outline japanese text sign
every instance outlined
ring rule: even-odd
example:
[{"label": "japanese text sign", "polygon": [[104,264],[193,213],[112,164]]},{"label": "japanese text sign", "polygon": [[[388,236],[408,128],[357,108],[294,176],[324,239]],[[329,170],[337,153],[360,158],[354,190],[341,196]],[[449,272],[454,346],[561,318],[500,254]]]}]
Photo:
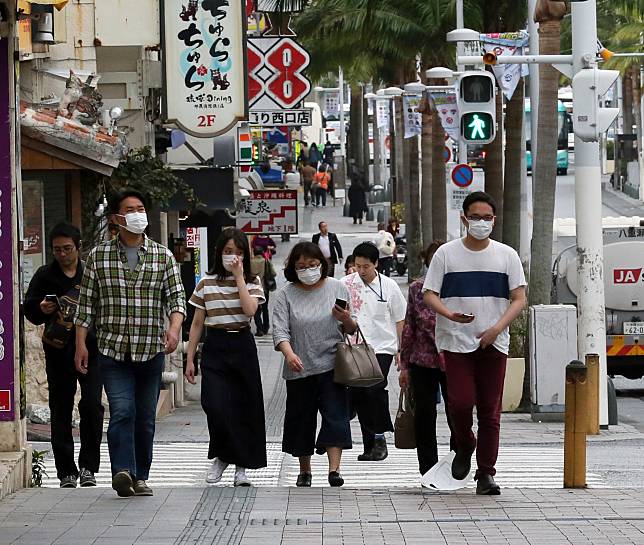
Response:
[{"label": "japanese text sign", "polygon": [[285,110],[251,110],[249,113],[249,122],[251,125],[266,126],[308,126],[312,125],[312,109],[308,109]]},{"label": "japanese text sign", "polygon": [[294,234],[298,233],[297,208],[297,191],[291,190],[260,190],[251,192],[251,196],[243,200],[243,206],[236,220],[237,228],[248,234]]},{"label": "japanese text sign", "polygon": [[187,133],[197,137],[212,137],[228,132],[238,121],[246,119],[247,111],[246,88],[247,83],[246,62],[245,3],[241,0],[164,0],[165,72],[167,118]]}]

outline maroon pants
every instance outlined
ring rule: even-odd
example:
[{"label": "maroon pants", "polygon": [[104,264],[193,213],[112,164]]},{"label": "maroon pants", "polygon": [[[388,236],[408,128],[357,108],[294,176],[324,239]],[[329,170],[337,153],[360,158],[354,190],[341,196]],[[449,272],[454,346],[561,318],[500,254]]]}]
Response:
[{"label": "maroon pants", "polygon": [[[485,349],[479,348],[475,352],[465,353],[444,352],[446,368],[449,401],[448,405],[454,437],[458,449],[473,450],[476,446],[477,469],[475,478],[482,474],[496,475],[495,466],[498,454],[501,405],[507,356],[491,346]],[[474,405],[476,406],[478,423],[478,442],[472,430]]]}]

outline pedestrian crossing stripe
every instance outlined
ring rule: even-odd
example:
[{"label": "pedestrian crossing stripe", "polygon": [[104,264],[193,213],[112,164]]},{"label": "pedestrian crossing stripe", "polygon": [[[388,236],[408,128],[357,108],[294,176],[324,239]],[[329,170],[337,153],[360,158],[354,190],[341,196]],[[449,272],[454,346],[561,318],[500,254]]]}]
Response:
[{"label": "pedestrian crossing stripe", "polygon": [[[503,488],[563,488],[563,446],[501,446],[498,459],[496,480]],[[361,451],[360,447],[343,452],[341,468],[346,487],[363,489],[394,488],[418,488],[420,478],[415,450],[399,450],[391,447],[387,459],[377,462],[359,462],[356,458]],[[206,486],[205,475],[211,463],[207,460],[208,443],[156,443],[149,481],[152,487],[178,488]],[[267,467],[257,470],[248,470],[247,475],[255,487],[285,487],[294,486],[299,472],[298,460],[281,452],[281,443],[272,442],[267,445]],[[326,456],[313,456],[312,461],[313,487],[328,486],[327,476],[328,466]],[[110,487],[109,454],[106,444],[101,444],[102,470],[96,475],[98,487]],[[50,455],[45,462],[47,477],[43,479],[43,487],[55,487],[59,486],[53,459]],[[607,485],[599,475],[589,472],[587,476],[588,487],[606,489]],[[232,486],[235,467],[230,467],[224,473],[222,480],[217,486]],[[441,457],[447,453],[447,446],[438,449]],[[469,487],[474,487],[475,483],[471,481]]]}]

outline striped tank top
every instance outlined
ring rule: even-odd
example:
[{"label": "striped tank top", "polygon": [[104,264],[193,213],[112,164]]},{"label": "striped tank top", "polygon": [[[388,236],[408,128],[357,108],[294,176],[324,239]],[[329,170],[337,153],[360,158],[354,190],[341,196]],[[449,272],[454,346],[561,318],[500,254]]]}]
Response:
[{"label": "striped tank top", "polygon": [[[196,287],[189,301],[195,307],[206,311],[205,326],[223,329],[241,329],[249,324],[250,318],[244,314],[242,307],[236,282],[232,277],[221,279],[216,276],[206,275],[200,281]],[[265,300],[263,289],[259,278],[255,277],[253,281],[246,284],[249,294],[257,299],[259,304],[263,304]]]}]

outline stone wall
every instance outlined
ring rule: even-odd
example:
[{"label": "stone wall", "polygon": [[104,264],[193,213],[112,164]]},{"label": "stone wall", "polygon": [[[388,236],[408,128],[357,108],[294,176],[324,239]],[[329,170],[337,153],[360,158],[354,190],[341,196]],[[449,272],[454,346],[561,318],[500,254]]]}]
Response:
[{"label": "stone wall", "polygon": [[25,355],[26,375],[27,405],[48,405],[49,390],[48,387],[45,366],[45,360],[41,338],[44,326],[35,326],[25,319]]}]

